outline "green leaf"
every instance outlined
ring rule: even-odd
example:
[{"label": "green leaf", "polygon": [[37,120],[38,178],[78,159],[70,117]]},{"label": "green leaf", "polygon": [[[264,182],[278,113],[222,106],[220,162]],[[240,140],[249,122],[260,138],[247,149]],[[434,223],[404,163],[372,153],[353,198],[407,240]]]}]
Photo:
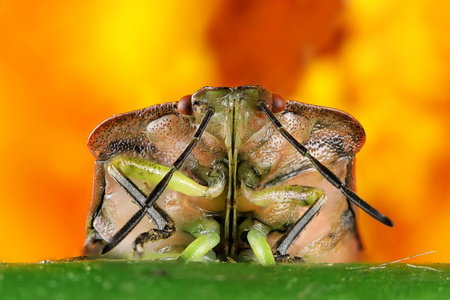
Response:
[{"label": "green leaf", "polygon": [[278,265],[271,267],[264,267],[260,265],[241,263],[192,263],[184,264],[174,261],[147,261],[99,260],[95,261],[75,261],[28,264],[0,264],[0,299],[110,299],[175,299],[180,300],[197,299],[277,299],[383,299],[450,299],[450,264],[438,264],[425,266],[400,264],[393,264],[380,268],[370,268],[374,265],[348,264],[316,264]]}]

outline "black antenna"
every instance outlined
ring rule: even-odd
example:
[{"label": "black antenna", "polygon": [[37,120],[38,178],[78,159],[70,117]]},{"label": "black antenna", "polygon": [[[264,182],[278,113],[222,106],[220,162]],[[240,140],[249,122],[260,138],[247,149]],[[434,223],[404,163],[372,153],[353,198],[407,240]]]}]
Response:
[{"label": "black antenna", "polygon": [[[130,196],[134,199],[136,204],[141,208],[144,208],[147,197],[128,179],[113,165],[108,166],[108,171],[111,176]],[[164,230],[167,225],[168,227],[168,222],[163,215],[154,208],[154,206],[147,209],[147,216],[152,219],[153,222],[159,230]]]},{"label": "black antenna", "polygon": [[285,130],[281,124],[269,109],[264,101],[260,101],[259,104],[261,108],[265,113],[269,119],[276,127],[279,132],[295,147],[297,151],[310,160],[310,161],[323,177],[328,180],[331,184],[337,188],[352,202],[376,220],[390,227],[394,226],[394,223],[386,216],[380,213],[380,212],[363,200],[355,193],[346,186],[337,176],[314,157],[310,153],[310,152],[291,135]]},{"label": "black antenna", "polygon": [[207,107],[205,116],[195,134],[192,140],[177,160],[175,161],[170,170],[160,182],[155,187],[147,198],[145,203],[141,209],[113,236],[109,244],[106,245],[101,251],[101,255],[106,254],[119,244],[138,224],[146,214],[148,208],[152,207],[163,192],[167,186],[174,172],[179,169],[190,154],[202,135],[214,113],[214,109],[211,107]]},{"label": "black antenna", "polygon": [[277,241],[274,247],[278,253],[282,255],[286,255],[288,249],[294,242],[300,234],[317,214],[319,213],[326,203],[326,198],[322,196],[322,197],[315,201],[306,212],[302,215],[298,221],[294,223],[294,225],[290,227],[288,231]]}]

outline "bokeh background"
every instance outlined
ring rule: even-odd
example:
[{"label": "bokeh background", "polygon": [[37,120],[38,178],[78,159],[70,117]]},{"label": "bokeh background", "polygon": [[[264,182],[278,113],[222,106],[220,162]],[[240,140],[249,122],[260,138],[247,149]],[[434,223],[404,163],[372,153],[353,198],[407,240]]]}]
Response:
[{"label": "bokeh background", "polygon": [[370,261],[390,261],[432,250],[437,252],[412,260],[416,262],[450,262],[450,256],[450,170],[450,73],[450,2],[443,0],[388,1],[355,0],[241,1],[143,1],[61,0],[23,1],[2,0],[0,4],[0,196],[0,261],[25,262],[80,256],[84,240],[85,219],[90,200],[94,159],[86,148],[87,137],[99,122],[115,114],[177,99],[204,86],[234,86],[248,84],[261,84],[289,99],[338,108],[351,113],[365,126],[368,141],[358,156],[357,174],[359,195],[395,221],[395,228],[386,227],[360,213],[359,225],[366,249],[365,258]]}]

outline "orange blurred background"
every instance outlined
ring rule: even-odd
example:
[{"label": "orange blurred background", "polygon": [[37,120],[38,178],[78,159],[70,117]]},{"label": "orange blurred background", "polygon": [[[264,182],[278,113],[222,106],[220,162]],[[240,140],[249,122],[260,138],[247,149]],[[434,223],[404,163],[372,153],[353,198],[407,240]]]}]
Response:
[{"label": "orange blurred background", "polygon": [[448,232],[450,225],[450,142],[447,137],[450,126],[450,39],[450,3],[444,0],[428,1],[365,1],[311,0],[285,1],[165,1],[54,1],[4,1],[0,2],[0,115],[2,122],[0,148],[2,170],[0,174],[0,261],[24,262],[80,256],[83,244],[85,219],[90,200],[94,159],[86,148],[87,137],[99,122],[115,114],[177,99],[204,86],[233,86],[249,84],[261,84],[289,99],[338,108],[355,116],[366,128],[367,142],[358,157],[357,177],[359,195],[395,221],[395,228],[387,228],[362,213],[359,222],[368,261],[390,261],[432,250],[436,253],[416,258],[414,262],[450,262],[450,246]]}]

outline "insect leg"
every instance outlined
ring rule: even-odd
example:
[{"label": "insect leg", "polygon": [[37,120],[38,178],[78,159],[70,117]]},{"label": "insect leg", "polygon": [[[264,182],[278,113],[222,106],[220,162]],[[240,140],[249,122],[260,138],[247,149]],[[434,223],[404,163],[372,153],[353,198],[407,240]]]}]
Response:
[{"label": "insect leg", "polygon": [[[118,155],[112,159],[108,168],[112,166],[123,174],[126,178],[133,178],[151,184],[156,184],[163,179],[166,174],[172,169],[166,166],[149,161],[145,159],[130,157],[123,155]],[[180,192],[186,195],[197,197],[215,198],[223,192],[225,185],[225,173],[219,168],[215,168],[211,177],[215,177],[214,181],[210,182],[211,186],[205,186],[200,184],[178,171],[174,171],[172,178],[167,186],[170,190]],[[142,203],[143,205],[145,202],[145,198]]]},{"label": "insect leg", "polygon": [[166,239],[170,237],[175,231],[175,227],[173,223],[170,223],[164,230],[156,229],[151,229],[147,232],[142,233],[137,237],[133,243],[133,249],[138,257],[143,255],[144,253],[144,245],[149,242],[155,242],[157,241]]},{"label": "insect leg", "polygon": [[[274,248],[275,259],[283,261],[294,261],[298,258],[290,257],[286,258],[286,254],[288,249],[315,216],[316,216],[326,203],[326,198],[323,191],[317,188],[297,185],[274,187],[262,190],[254,190],[244,184],[242,187],[244,195],[253,203],[262,207],[264,212],[258,214],[261,221],[270,224],[270,219],[267,221],[261,218],[265,215],[271,215],[271,210],[276,210],[278,214],[286,211],[294,213],[296,206],[311,206],[293,225],[289,226],[288,230],[277,242]],[[284,224],[278,224],[271,223],[272,228],[281,228]],[[292,215],[287,218],[292,218]],[[270,210],[265,212],[264,210]]]},{"label": "insect leg", "polygon": [[260,101],[260,106],[270,120],[276,127],[279,132],[296,148],[296,150],[309,159],[314,166],[322,175],[325,178],[334,186],[340,190],[349,200],[375,219],[384,224],[391,227],[395,224],[386,216],[380,213],[380,212],[363,200],[355,193],[346,186],[337,176],[310,154],[307,148],[301,144],[291,135],[287,132],[269,109],[264,101]]},{"label": "insect leg", "polygon": [[268,266],[275,264],[275,259],[269,244],[267,240],[267,236],[271,231],[270,227],[257,220],[251,218],[247,218],[239,227],[239,231],[242,233],[246,233],[246,237],[249,244],[252,250],[258,261],[261,265]]},{"label": "insect leg", "polygon": [[[122,156],[118,156],[112,160],[108,168],[108,172],[118,183],[134,200],[143,209],[147,197],[129,180],[120,172],[125,173],[129,177],[136,178],[148,183],[153,183],[157,180],[163,177],[162,173],[171,169],[168,167],[156,164],[147,160],[140,159]],[[152,229],[139,235],[133,243],[133,249],[137,255],[142,255],[144,251],[144,245],[149,242],[153,242],[169,238],[175,231],[175,227],[172,221],[166,213],[155,204],[147,210],[147,214],[153,221],[156,225],[158,229]],[[178,191],[191,196],[216,197],[223,191],[225,182],[224,173],[219,170],[215,170],[218,179],[214,181],[213,185],[209,187],[200,185],[188,177],[177,171],[168,185],[172,190]],[[120,168],[120,171],[116,168]]]},{"label": "insect leg", "polygon": [[180,261],[185,262],[202,260],[203,256],[210,251],[219,243],[220,239],[220,226],[218,222],[211,218],[206,218],[192,223],[186,226],[183,230],[190,233],[196,238],[182,253],[179,258]]},{"label": "insect leg", "polygon": [[[140,234],[133,244],[133,249],[137,255],[142,255],[144,251],[144,244],[146,243],[169,238],[174,232],[175,228],[173,222],[167,214],[155,204],[155,205],[147,209],[147,214],[152,220],[157,227],[157,229],[151,229],[150,231]],[[108,167],[108,171],[112,178],[128,193],[141,208],[145,206],[146,197],[133,183],[122,175],[112,163]]]},{"label": "insect leg", "polygon": [[[133,183],[120,173],[120,172],[112,163],[108,167],[108,172],[115,181],[132,197],[137,205],[142,209],[145,205],[146,197]],[[157,210],[156,205],[147,209],[147,215],[151,218],[153,222],[159,230],[164,230],[168,224],[172,222],[167,215],[162,213]]]},{"label": "insect leg", "polygon": [[214,112],[213,108],[206,108],[206,114],[193,138],[181,155],[172,166],[170,170],[156,186],[147,198],[144,207],[139,210],[112,238],[110,243],[108,244],[102,249],[101,254],[105,254],[111,250],[121,242],[137,225],[142,219],[146,213],[147,209],[154,205],[154,204],[166,188],[174,173],[176,171],[180,168],[195,146],[198,142]]}]

